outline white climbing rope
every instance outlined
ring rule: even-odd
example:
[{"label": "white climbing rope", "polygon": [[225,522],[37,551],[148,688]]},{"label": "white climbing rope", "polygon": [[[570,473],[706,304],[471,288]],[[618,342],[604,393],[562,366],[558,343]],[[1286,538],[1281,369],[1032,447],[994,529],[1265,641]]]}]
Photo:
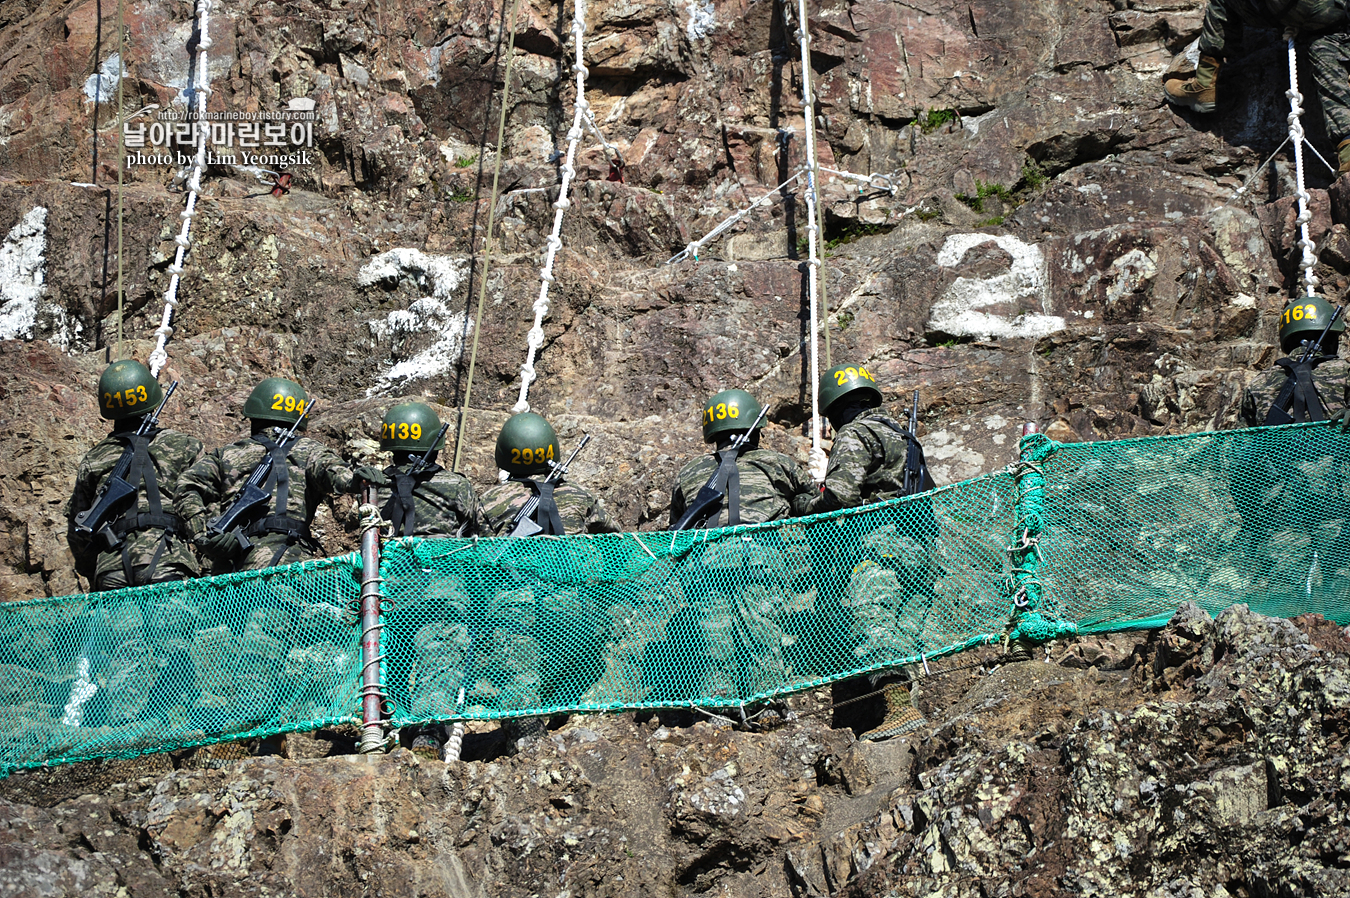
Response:
[{"label": "white climbing rope", "polygon": [[689,258],[697,262],[699,254],[703,246],[716,239],[758,207],[769,201],[775,194],[779,194],[803,176],[805,170],[800,170],[782,183],[745,207],[726,218],[702,238],[688,244],[685,249],[669,259],[667,264],[675,264]]},{"label": "white climbing rope", "polygon": [[1303,157],[1304,133],[1301,121],[1303,97],[1298,89],[1295,41],[1296,30],[1290,29],[1285,32],[1287,44],[1289,79],[1290,89],[1285,93],[1290,102],[1291,111],[1288,117],[1289,137],[1294,149],[1298,207],[1299,211],[1296,220],[1300,228],[1299,245],[1302,251],[1300,266],[1303,270],[1304,288],[1307,296],[1314,296],[1319,281],[1314,272],[1316,263],[1315,246],[1309,235],[1308,224],[1312,217],[1307,204],[1310,197],[1305,187]]},{"label": "white climbing rope", "polygon": [[816,158],[814,97],[811,80],[810,39],[806,0],[797,0],[797,35],[800,47],[802,69],[801,73],[805,140],[807,184],[806,188],[808,252],[808,286],[810,329],[810,380],[812,395],[812,450],[818,453],[821,449],[821,436],[819,398],[819,332],[818,285],[821,262],[818,254],[819,232],[817,211],[818,163]]},{"label": "white climbing rope", "polygon": [[536,377],[534,362],[544,340],[542,324],[549,311],[549,288],[554,279],[553,268],[556,255],[562,244],[560,236],[564,213],[570,204],[568,197],[570,184],[575,175],[574,163],[577,145],[582,136],[582,127],[589,112],[589,105],[585,97],[585,83],[588,71],[583,62],[583,49],[585,30],[585,0],[576,0],[571,30],[575,43],[575,62],[572,68],[576,79],[576,97],[573,123],[567,134],[567,150],[561,170],[562,175],[558,198],[554,204],[555,216],[552,231],[548,239],[545,261],[540,273],[541,283],[539,295],[533,306],[534,323],[527,336],[527,357],[521,368],[521,382],[519,398],[512,410],[517,413],[529,411],[528,393],[529,387]]},{"label": "white climbing rope", "polygon": [[206,120],[207,103],[210,93],[207,51],[211,45],[208,28],[212,0],[197,0],[198,27],[197,64],[194,93],[197,115],[197,150],[187,182],[188,194],[184,210],[180,214],[182,224],[180,232],[175,239],[177,246],[174,262],[168,269],[171,277],[165,296],[165,306],[160,326],[156,330],[156,345],[149,358],[149,366],[153,375],[157,375],[168,359],[166,344],[174,329],[172,325],[174,311],[180,303],[177,294],[185,256],[191,244],[189,237],[191,222],[201,187],[201,176],[205,168],[209,126]]}]

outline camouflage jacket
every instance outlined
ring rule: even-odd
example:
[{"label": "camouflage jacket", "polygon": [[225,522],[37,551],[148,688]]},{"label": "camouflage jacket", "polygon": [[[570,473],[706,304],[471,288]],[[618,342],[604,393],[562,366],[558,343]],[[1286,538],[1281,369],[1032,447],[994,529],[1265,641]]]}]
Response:
[{"label": "camouflage jacket", "polygon": [[[209,523],[229,508],[266,452],[263,446],[248,436],[208,453],[182,476],[177,504],[178,514],[186,521],[194,540],[204,536]],[[254,515],[254,521],[263,516],[282,516],[302,522],[305,535],[320,502],[338,493],[352,491],[355,481],[353,473],[332,450],[312,439],[301,437],[288,451],[286,502],[282,508],[277,508],[277,489],[261,515]],[[289,540],[283,532],[249,535],[256,547],[243,561],[229,566],[237,568],[259,567],[259,558],[273,556],[267,548]],[[297,560],[291,552],[279,563]],[[270,438],[279,435],[270,429],[266,434]]]},{"label": "camouflage jacket", "polygon": [[902,496],[909,441],[901,434],[909,430],[889,415],[875,410],[866,412],[839,430],[835,437],[829,459],[826,477],[821,494],[811,501],[806,513],[812,514],[860,506]]},{"label": "camouflage jacket", "polygon": [[[480,511],[478,499],[470,482],[460,474],[432,465],[425,469],[417,477],[411,491],[413,510],[413,525],[411,533],[398,535],[411,535],[431,537],[472,536],[478,533]],[[389,466],[383,470],[390,477],[391,485],[379,487],[376,492],[376,504],[386,519],[394,522],[396,526],[400,523],[394,509],[394,480],[412,467],[412,463],[401,466]]]},{"label": "camouflage jacket", "polygon": [[[601,500],[584,488],[562,481],[556,487],[554,496],[565,531],[569,534],[618,532],[619,528],[610,517]],[[520,508],[534,493],[527,483],[512,479],[489,488],[481,495],[482,534],[491,536],[506,535],[511,527],[511,521]]]},{"label": "camouflage jacket", "polygon": [[[73,492],[67,504],[68,540],[80,570],[97,584],[116,581],[123,568],[122,550],[101,550],[96,539],[75,530],[74,517],[95,504],[98,492],[108,478],[127,445],[126,440],[110,434],[93,447],[82,460],[76,476]],[[148,448],[160,497],[161,514],[174,514],[182,476],[202,455],[203,443],[194,437],[162,428],[153,437]],[[126,532],[123,545],[134,568],[144,569],[160,546],[162,528],[150,528]],[[174,579],[196,575],[198,568],[192,549],[181,539],[169,541],[158,562],[157,571],[177,571]],[[137,489],[135,513],[149,515],[153,509],[142,483],[132,483]],[[111,524],[134,511],[129,505],[105,519]]]},{"label": "camouflage jacket", "polygon": [[1210,0],[1205,10],[1199,46],[1200,52],[1221,57],[1233,42],[1239,37],[1243,24],[1280,31],[1289,26],[1307,34],[1324,33],[1341,29],[1347,24],[1347,17],[1344,5],[1336,0]]},{"label": "camouflage jacket", "polygon": [[[749,524],[776,520],[802,514],[817,491],[809,477],[797,463],[784,454],[769,449],[752,449],[741,453],[737,460],[737,470],[739,477],[740,523]],[[671,526],[678,522],[700,490],[716,472],[719,464],[716,453],[697,457],[686,463],[678,473],[671,500]],[[709,528],[725,526],[728,518],[724,502],[722,507],[708,523]]]},{"label": "camouflage jacket", "polygon": [[[1244,392],[1241,415],[1244,425],[1250,427],[1261,426],[1287,380],[1287,370],[1281,367],[1276,367],[1258,374]],[[1313,380],[1328,418],[1350,405],[1350,385],[1347,381],[1350,365],[1347,361],[1337,358],[1322,364],[1312,371]]]}]

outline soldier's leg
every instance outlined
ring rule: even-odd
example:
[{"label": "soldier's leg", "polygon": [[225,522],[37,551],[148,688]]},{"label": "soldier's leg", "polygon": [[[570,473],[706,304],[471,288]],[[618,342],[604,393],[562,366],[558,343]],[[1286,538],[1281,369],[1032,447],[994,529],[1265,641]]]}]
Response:
[{"label": "soldier's leg", "polygon": [[1308,47],[1307,55],[1322,106],[1327,136],[1337,143],[1339,173],[1350,171],[1350,35],[1339,32],[1318,36]]}]

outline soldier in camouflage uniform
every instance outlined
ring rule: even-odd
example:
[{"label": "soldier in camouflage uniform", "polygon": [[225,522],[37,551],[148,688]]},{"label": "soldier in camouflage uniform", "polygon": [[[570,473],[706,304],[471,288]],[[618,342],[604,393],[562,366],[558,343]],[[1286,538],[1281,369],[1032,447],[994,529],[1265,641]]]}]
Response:
[{"label": "soldier in camouflage uniform", "polygon": [[[1230,489],[1243,522],[1242,534],[1252,561],[1252,574],[1262,591],[1293,588],[1301,604],[1318,584],[1350,576],[1344,562],[1350,554],[1350,525],[1338,511],[1350,500],[1350,472],[1342,461],[1331,456],[1307,460],[1293,469],[1280,465],[1265,451],[1253,451],[1252,444],[1243,441],[1241,453],[1234,458]],[[1318,340],[1334,315],[1334,307],[1322,297],[1299,297],[1282,311],[1279,336],[1282,349],[1289,357],[1279,360],[1274,368],[1257,375],[1243,395],[1242,420],[1250,428],[1272,423],[1345,420],[1350,411],[1350,364],[1337,356],[1337,345],[1345,329],[1344,318],[1337,320],[1320,344],[1320,352],[1303,365],[1299,363],[1309,344]],[[1293,388],[1290,396],[1281,395],[1288,384]],[[1271,414],[1282,399],[1282,407]]]},{"label": "soldier in camouflage uniform", "polygon": [[[68,538],[81,572],[88,576],[95,592],[198,576],[198,568],[181,519],[173,512],[181,475],[201,457],[204,445],[196,438],[167,429],[155,429],[142,438],[135,435],[145,416],[156,410],[164,392],[146,367],[138,362],[124,359],[109,366],[99,380],[99,400],[102,417],[113,420],[112,433],[92,448],[82,461],[66,511],[69,523]],[[126,479],[137,491],[105,517],[105,525],[91,536],[76,529],[76,516],[94,506],[114,467],[128,448],[134,453]]]},{"label": "soldier in camouflage uniform", "polygon": [[508,535],[516,515],[532,496],[540,495],[541,501],[533,516],[545,534],[610,533],[619,531],[600,499],[587,490],[558,477],[552,484],[552,509],[541,494],[542,484],[533,478],[549,475],[552,463],[562,461],[556,435],[550,425],[539,415],[526,411],[509,419],[498,438],[495,455],[497,466],[510,475],[508,479],[485,490],[481,497],[483,531],[487,535]]},{"label": "soldier in camouflage uniform", "polygon": [[[330,448],[300,435],[284,447],[276,442],[301,416],[310,401],[300,384],[281,378],[267,378],[254,389],[243,408],[252,425],[252,435],[210,452],[183,475],[176,507],[203,554],[214,561],[217,572],[258,569],[319,557],[322,550],[310,533],[310,524],[320,501],[342,492],[353,491],[357,477]],[[233,530],[218,534],[208,531],[208,524],[229,509],[242,492],[250,475],[270,453],[275,461],[262,488],[269,496],[267,503]],[[361,472],[378,477],[374,470]]]},{"label": "soldier in camouflage uniform", "polygon": [[[813,473],[823,482],[820,493],[806,508],[812,514],[850,508],[926,491],[934,487],[917,437],[903,424],[879,409],[884,397],[866,367],[841,365],[828,370],[821,378],[820,401],[836,435],[827,462],[818,456],[812,458]],[[853,651],[860,664],[913,651],[934,597],[930,547],[938,532],[931,504],[925,499],[906,504],[906,526],[889,525],[867,536],[856,559],[843,602],[851,609],[859,641]],[[884,694],[885,708],[881,724],[859,735],[864,739],[881,739],[907,732],[926,722],[895,674],[885,673],[835,684],[834,693],[836,704],[873,689],[890,687]],[[863,707],[850,712],[875,715],[875,710]]]},{"label": "soldier in camouflage uniform", "polygon": [[[393,464],[379,473],[369,472],[377,488],[375,501],[385,519],[393,523],[393,536],[452,537],[477,535],[480,514],[478,499],[467,477],[436,465],[436,455],[444,446],[440,420],[432,408],[424,403],[412,402],[392,407],[382,421],[381,449],[393,452]],[[424,457],[428,458],[427,464],[418,467]]]},{"label": "soldier in camouflage uniform", "polygon": [[[1317,340],[1334,315],[1334,307],[1322,297],[1306,297],[1292,302],[1282,313],[1279,333],[1281,348],[1289,357],[1278,361],[1276,366],[1258,375],[1244,392],[1241,414],[1246,427],[1255,427],[1265,425],[1272,408],[1286,384],[1293,378],[1295,384],[1311,383],[1312,393],[1307,395],[1305,387],[1296,386],[1293,407],[1285,410],[1293,421],[1321,420],[1335,417],[1350,404],[1350,385],[1347,381],[1350,364],[1337,356],[1337,346],[1345,328],[1344,318],[1339,318],[1323,341],[1319,352],[1303,367],[1297,361],[1306,352],[1306,344]],[[1314,401],[1321,412],[1314,411]]]},{"label": "soldier in camouflage uniform", "polygon": [[[436,455],[445,446],[440,419],[430,406],[417,401],[391,407],[382,420],[380,448],[393,453],[393,464],[380,471],[362,467],[358,472],[376,487],[374,501],[384,519],[392,523],[392,535],[440,538],[477,535],[480,514],[476,493],[466,477],[436,465]],[[388,680],[392,698],[416,716],[437,716],[452,713],[457,703],[469,646],[464,589],[442,584],[443,588],[426,591],[413,608],[403,610],[424,622],[414,634],[411,647],[398,647],[389,653]],[[414,749],[440,750],[447,736],[440,722],[403,727],[399,739]]]},{"label": "soldier in camouflage uniform", "polygon": [[[590,598],[575,588],[559,589],[528,573],[507,571],[507,583],[493,586],[486,604],[475,612],[475,656],[486,675],[473,678],[475,689],[492,691],[494,701],[503,711],[572,702],[600,676],[606,621]],[[507,480],[482,491],[482,533],[509,537],[515,517],[532,497],[539,497],[539,505],[529,517],[540,529],[538,535],[615,533],[619,529],[598,497],[561,477],[543,482],[563,456],[555,431],[542,416],[528,412],[515,415],[503,425],[495,447],[495,464],[509,475]],[[600,563],[599,555],[587,544],[540,544],[537,549],[556,558],[556,552],[572,552],[571,566],[579,571]],[[511,719],[503,728],[508,738],[518,741],[536,736],[543,730],[537,720]]]},{"label": "soldier in camouflage uniform", "polygon": [[1198,45],[1200,57],[1194,76],[1186,80],[1174,79],[1164,81],[1164,96],[1170,102],[1203,113],[1213,112],[1216,105],[1216,81],[1222,59],[1239,41],[1244,24],[1279,32],[1295,28],[1306,49],[1302,56],[1310,64],[1321,103],[1327,135],[1338,142],[1338,173],[1350,172],[1350,70],[1350,24],[1344,3],[1339,0],[1210,0],[1206,8]]},{"label": "soldier in camouflage uniform", "polygon": [[[685,604],[671,619],[669,638],[676,639],[682,630],[689,645],[669,654],[672,662],[686,665],[695,657],[706,664],[694,695],[671,695],[672,700],[725,697],[729,706],[743,697],[779,688],[789,674],[782,650],[793,641],[783,629],[783,615],[789,611],[781,600],[798,571],[791,568],[791,553],[772,550],[763,542],[731,537],[712,542],[695,551],[681,568]],[[801,466],[784,454],[759,447],[760,430],[756,426],[736,455],[727,475],[723,500],[685,525],[703,529],[780,520],[801,514],[816,490]],[[704,441],[714,445],[714,452],[689,460],[678,472],[671,499],[671,527],[677,527],[702,489],[711,483],[733,443],[755,424],[763,408],[751,394],[738,388],[715,393],[700,410]],[[661,677],[675,672],[655,668],[648,673],[649,686],[658,689]],[[680,621],[698,622],[692,628]]]}]

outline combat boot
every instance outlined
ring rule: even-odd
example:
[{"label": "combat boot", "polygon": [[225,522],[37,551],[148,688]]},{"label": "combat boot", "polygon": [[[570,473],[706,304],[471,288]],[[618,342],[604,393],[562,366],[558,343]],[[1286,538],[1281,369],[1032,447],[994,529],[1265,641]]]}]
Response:
[{"label": "combat boot", "polygon": [[879,725],[859,735],[860,740],[877,741],[904,734],[927,724],[927,719],[913,704],[910,691],[899,685],[887,690],[884,694],[886,709],[885,717]]},{"label": "combat boot", "polygon": [[1340,175],[1350,172],[1350,138],[1346,138],[1337,145],[1338,163],[1337,174]]},{"label": "combat boot", "polygon": [[1173,79],[1164,82],[1164,94],[1166,99],[1173,104],[1190,108],[1200,113],[1212,113],[1216,106],[1216,80],[1220,62],[1216,57],[1202,55],[1193,76],[1185,80]]}]

